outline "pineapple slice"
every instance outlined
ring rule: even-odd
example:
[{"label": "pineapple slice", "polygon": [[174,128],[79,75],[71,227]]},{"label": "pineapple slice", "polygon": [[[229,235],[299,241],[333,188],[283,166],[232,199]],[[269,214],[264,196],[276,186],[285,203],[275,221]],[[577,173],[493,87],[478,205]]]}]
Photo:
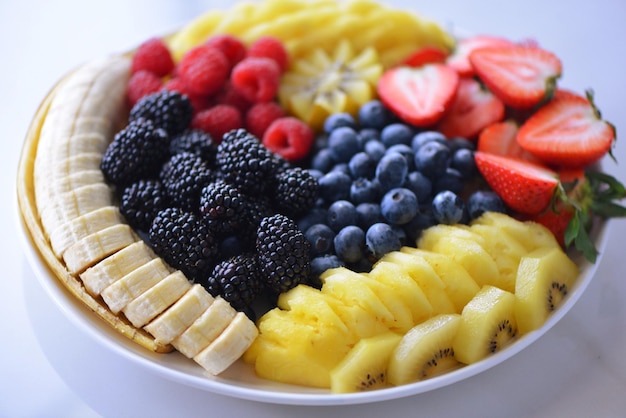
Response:
[{"label": "pineapple slice", "polygon": [[515,293],[516,298],[515,307],[515,314],[520,332],[525,333],[540,327],[561,302],[567,294],[579,273],[578,266],[559,248],[540,248],[523,257],[522,257],[517,274]]},{"label": "pineapple slice", "polygon": [[333,113],[346,112],[356,115],[358,108],[366,102],[374,98],[375,94],[375,86],[383,71],[376,50],[372,48],[367,48],[357,53],[348,39],[340,39],[331,54],[320,48],[313,49],[308,55],[294,61],[289,71],[283,75],[278,95],[280,103],[286,110],[304,121],[316,130],[320,130],[326,117]]},{"label": "pineapple slice", "polygon": [[534,222],[525,222],[519,221],[505,214],[494,212],[486,212],[478,218],[473,221],[472,225],[476,224],[493,226],[498,230],[503,231],[516,240],[529,252],[542,247],[560,247],[553,234],[546,227]]},{"label": "pineapple slice", "polygon": [[453,345],[455,356],[458,361],[467,364],[475,363],[488,355],[501,349],[517,335],[517,327],[514,310],[515,302],[515,296],[511,293],[494,286],[487,285],[482,287],[472,300],[466,305],[461,314],[461,321]]}]

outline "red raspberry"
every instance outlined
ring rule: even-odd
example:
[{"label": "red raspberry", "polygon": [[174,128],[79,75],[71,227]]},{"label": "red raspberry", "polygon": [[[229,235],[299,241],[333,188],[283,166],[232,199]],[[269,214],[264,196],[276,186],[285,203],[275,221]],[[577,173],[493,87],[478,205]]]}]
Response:
[{"label": "red raspberry", "polygon": [[214,47],[222,52],[226,56],[229,61],[231,69],[247,55],[246,47],[243,42],[233,35],[225,34],[212,35],[207,41],[206,45]]},{"label": "red raspberry", "polygon": [[215,104],[225,104],[233,106],[239,109],[242,114],[245,114],[250,108],[253,104],[243,96],[235,89],[230,81],[227,81],[222,89],[215,97]]},{"label": "red raspberry", "polygon": [[222,87],[228,78],[230,68],[228,58],[219,50],[209,46],[203,45],[191,49],[182,58],[177,69],[177,75],[183,82],[190,93],[199,96],[209,96],[219,91]]},{"label": "red raspberry", "polygon": [[190,125],[191,129],[200,129],[210,134],[215,143],[219,144],[224,134],[234,129],[238,129],[243,127],[243,123],[241,114],[235,107],[227,105],[216,105],[199,112],[194,116]]},{"label": "red raspberry", "polygon": [[126,91],[129,104],[132,106],[143,97],[149,94],[159,91],[164,86],[161,78],[153,73],[145,70],[139,70],[131,76],[127,84],[127,91]]},{"label": "red raspberry", "polygon": [[263,136],[268,127],[277,119],[286,116],[284,109],[276,102],[271,101],[271,102],[258,103],[252,106],[245,115],[245,124],[247,130],[258,138],[263,138]]},{"label": "red raspberry", "polygon": [[175,77],[170,79],[164,84],[163,88],[169,91],[176,91],[187,96],[191,102],[194,112],[194,114],[211,106],[212,102],[208,97],[204,96],[200,96],[194,95],[189,93],[185,85],[180,78]]},{"label": "red raspberry", "polygon": [[252,57],[261,57],[270,58],[276,61],[282,73],[288,68],[289,62],[289,55],[282,41],[277,38],[270,36],[262,36],[252,43],[248,49],[247,56]]},{"label": "red raspberry", "polygon": [[297,161],[307,156],[314,141],[315,136],[312,128],[302,121],[294,117],[284,117],[276,120],[268,127],[263,136],[262,142],[267,148],[280,155],[288,161]]},{"label": "red raspberry", "polygon": [[160,77],[168,75],[176,67],[170,51],[164,41],[160,38],[151,38],[141,44],[136,51],[133,57],[131,67],[131,74],[143,70],[151,72]]},{"label": "red raspberry", "polygon": [[274,60],[267,58],[247,57],[234,67],[231,74],[231,81],[235,89],[248,100],[254,103],[272,101],[275,97],[279,88],[280,76],[280,69]]}]

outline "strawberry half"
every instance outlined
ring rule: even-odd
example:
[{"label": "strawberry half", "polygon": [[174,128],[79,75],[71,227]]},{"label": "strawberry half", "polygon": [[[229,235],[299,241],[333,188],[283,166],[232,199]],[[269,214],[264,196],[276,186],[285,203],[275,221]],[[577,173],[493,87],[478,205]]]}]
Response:
[{"label": "strawberry half", "polygon": [[512,210],[525,214],[534,215],[539,213],[548,207],[559,184],[557,173],[545,167],[530,162],[483,152],[477,151],[474,156],[477,168],[488,184]]},{"label": "strawberry half", "polygon": [[462,76],[470,76],[474,75],[474,70],[469,60],[469,55],[475,50],[480,48],[496,46],[506,46],[513,45],[513,42],[503,38],[487,35],[478,35],[465,38],[459,40],[455,48],[446,61],[449,66],[457,71]]},{"label": "strawberry half", "polygon": [[511,46],[489,47],[476,49],[470,54],[469,59],[477,75],[489,88],[496,95],[507,105],[514,108],[530,108],[551,97],[556,86],[556,80],[561,76],[562,66],[560,59],[552,53],[537,46],[519,45],[509,45]]},{"label": "strawberry half", "polygon": [[449,138],[458,136],[474,140],[483,129],[493,123],[500,121],[504,117],[505,111],[505,107],[501,100],[500,100],[473,78],[461,78],[458,86],[456,95],[448,111],[439,122],[436,129]]},{"label": "strawberry half", "polygon": [[459,81],[459,76],[454,70],[443,64],[428,64],[415,68],[404,66],[398,67],[387,70],[378,81],[377,91],[381,100],[394,114],[407,123],[422,127],[431,125],[437,122],[448,109],[454,98]]},{"label": "strawberry half", "polygon": [[520,159],[532,162],[537,164],[541,164],[540,160],[520,147],[516,139],[519,128],[518,124],[514,121],[509,119],[501,122],[493,123],[481,131],[477,143],[477,150],[488,153],[508,157]]},{"label": "strawberry half", "polygon": [[600,160],[605,154],[609,153],[615,140],[615,129],[611,124],[601,119],[600,113],[593,103],[591,95],[587,98],[570,93],[560,95],[542,107],[521,126],[517,136],[517,141],[522,148],[530,152],[548,164],[563,167],[586,167]]},{"label": "strawberry half", "polygon": [[418,67],[426,64],[437,63],[445,63],[447,58],[449,54],[446,50],[433,46],[427,46],[418,49],[414,52],[402,62],[402,65],[413,67]]}]

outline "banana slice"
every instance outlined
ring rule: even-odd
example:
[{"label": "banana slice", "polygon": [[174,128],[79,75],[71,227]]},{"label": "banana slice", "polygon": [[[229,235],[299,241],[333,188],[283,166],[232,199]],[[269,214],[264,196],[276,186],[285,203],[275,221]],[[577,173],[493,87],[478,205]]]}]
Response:
[{"label": "banana slice", "polygon": [[102,291],[101,295],[113,313],[118,313],[129,304],[133,300],[158,283],[166,277],[172,272],[160,258],[156,258],[129,273],[120,279],[114,282]]},{"label": "banana slice", "polygon": [[123,311],[128,320],[137,328],[141,328],[151,320],[164,311],[175,302],[192,286],[183,273],[179,271],[175,271],[160,281],[138,297],[126,305]]},{"label": "banana slice", "polygon": [[218,296],[214,301],[181,335],[177,337],[171,342],[173,346],[187,357],[192,358],[219,336],[222,331],[227,327],[236,314],[236,310],[225,300]]},{"label": "banana slice", "polygon": [[192,358],[211,374],[216,375],[222,372],[243,355],[245,351],[251,344],[258,335],[258,330],[254,323],[242,312],[238,312],[230,323],[222,333],[207,347]]},{"label": "banana slice", "polygon": [[156,256],[148,245],[142,241],[137,241],[101,261],[83,272],[80,277],[85,287],[90,294],[94,296],[100,295],[103,290],[111,284],[125,276],[155,258]]},{"label": "banana slice", "polygon": [[194,284],[178,301],[163,313],[143,328],[163,344],[168,344],[183,333],[187,328],[191,326],[198,317],[214,302],[214,299],[201,284]]}]

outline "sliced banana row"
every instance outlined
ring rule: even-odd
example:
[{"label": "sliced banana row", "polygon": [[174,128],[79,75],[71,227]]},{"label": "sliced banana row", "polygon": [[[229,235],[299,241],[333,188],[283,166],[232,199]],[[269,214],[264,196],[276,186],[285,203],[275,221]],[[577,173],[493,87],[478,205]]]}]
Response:
[{"label": "sliced banana row", "polygon": [[49,262],[62,264],[63,283],[71,283],[74,293],[91,307],[101,305],[102,309],[94,309],[124,335],[154,351],[170,351],[172,346],[188,357],[193,359],[211,374],[221,373],[239,358],[257,336],[257,329],[254,323],[221,298],[213,298],[202,286],[191,283],[183,273],[170,267],[149,248],[124,220],[116,205],[113,189],[105,182],[99,163],[115,133],[124,123],[128,111],[125,99],[125,89],[130,73],[130,58],[121,56],[112,56],[85,64],[67,77],[53,92],[47,112],[40,129],[33,168],[34,200],[41,228],[56,259]]}]

